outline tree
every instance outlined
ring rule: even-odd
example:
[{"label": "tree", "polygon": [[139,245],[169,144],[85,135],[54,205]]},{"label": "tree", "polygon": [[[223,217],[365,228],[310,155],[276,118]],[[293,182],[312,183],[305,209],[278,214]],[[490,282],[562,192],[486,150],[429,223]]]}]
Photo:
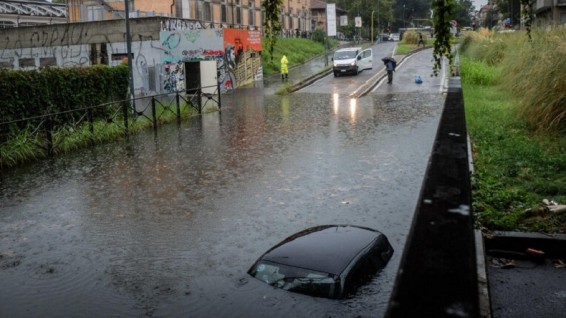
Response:
[{"label": "tree", "polygon": [[453,19],[457,21],[459,26],[470,26],[471,24],[474,7],[471,0],[457,0],[455,4],[455,8],[454,12]]},{"label": "tree", "polygon": [[453,15],[455,4],[455,0],[434,0],[433,4],[434,18],[433,20],[435,32],[435,41],[433,47],[433,57],[434,61],[433,70],[433,75],[437,76],[442,64],[442,58],[447,57],[451,68],[453,65],[453,60],[454,56],[451,49],[451,40],[452,36],[450,32],[450,25]]},{"label": "tree", "polygon": [[282,29],[281,25],[281,21],[279,19],[279,15],[281,11],[282,0],[263,0],[263,6],[265,10],[264,33],[267,40],[268,47],[268,51],[271,57],[271,62],[273,59],[273,55],[274,47]]},{"label": "tree", "polygon": [[521,15],[521,0],[494,0],[495,7],[496,7],[498,12],[502,15],[504,19],[510,18],[511,22],[511,25],[519,24]]}]

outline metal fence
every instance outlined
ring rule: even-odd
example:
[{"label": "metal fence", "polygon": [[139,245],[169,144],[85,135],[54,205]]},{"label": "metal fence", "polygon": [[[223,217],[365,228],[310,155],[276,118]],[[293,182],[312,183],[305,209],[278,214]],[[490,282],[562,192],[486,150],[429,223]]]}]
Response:
[{"label": "metal fence", "polygon": [[[221,110],[221,98],[220,85],[206,87],[200,87],[189,91],[138,97],[134,99],[114,101],[100,105],[84,106],[71,110],[53,113],[6,122],[0,122],[0,145],[12,143],[14,148],[18,148],[16,138],[20,138],[20,144],[25,143],[27,148],[33,148],[34,156],[51,156],[68,148],[75,148],[87,144],[95,144],[100,141],[109,140],[122,136],[127,137],[133,132],[150,127],[156,130],[160,123],[170,122],[201,113],[208,110]],[[203,93],[209,91],[214,93]]]}]

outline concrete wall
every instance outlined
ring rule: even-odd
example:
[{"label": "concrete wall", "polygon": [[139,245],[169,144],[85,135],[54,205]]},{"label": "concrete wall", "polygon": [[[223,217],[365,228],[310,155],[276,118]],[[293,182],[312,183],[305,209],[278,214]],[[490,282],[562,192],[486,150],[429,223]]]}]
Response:
[{"label": "concrete wall", "polygon": [[[216,59],[219,66],[219,75],[227,74],[231,76],[219,76],[221,87],[224,91],[236,88],[238,83],[242,84],[261,77],[260,56],[254,52],[261,51],[261,45],[248,48],[237,62],[243,61],[242,65],[233,62],[233,52],[224,40],[224,29],[206,29],[197,21],[157,17],[130,19],[130,27],[132,36],[133,74],[136,95],[141,95],[175,91],[183,88],[184,76],[183,62],[207,59]],[[102,21],[65,24],[0,30],[0,67],[14,69],[37,69],[50,66],[67,67],[75,66],[84,67],[99,64],[115,66],[127,60],[125,25],[123,20]],[[241,30],[243,39],[249,35],[257,43],[258,31]],[[245,67],[245,72],[236,70]]]}]

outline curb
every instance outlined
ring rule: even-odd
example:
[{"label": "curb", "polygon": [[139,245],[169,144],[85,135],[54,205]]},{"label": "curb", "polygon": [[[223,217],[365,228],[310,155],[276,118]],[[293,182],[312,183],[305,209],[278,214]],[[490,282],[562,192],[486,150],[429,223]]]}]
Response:
[{"label": "curb", "polygon": [[495,232],[488,234],[483,234],[483,244],[485,249],[486,255],[495,254],[501,255],[506,253],[514,257],[528,259],[534,257],[526,252],[529,248],[544,252],[543,258],[551,258],[566,259],[566,234],[550,234],[519,232]]}]

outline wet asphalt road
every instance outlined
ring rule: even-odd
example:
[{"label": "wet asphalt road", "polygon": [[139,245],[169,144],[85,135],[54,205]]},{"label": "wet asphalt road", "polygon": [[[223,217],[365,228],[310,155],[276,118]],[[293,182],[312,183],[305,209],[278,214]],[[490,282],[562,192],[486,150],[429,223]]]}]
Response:
[{"label": "wet asphalt road", "polygon": [[[0,173],[0,317],[113,317],[153,316],[158,317],[378,317],[384,313],[418,196],[444,99],[435,82],[426,80],[423,86],[414,84],[413,69],[425,72],[431,69],[429,50],[418,54],[398,68],[394,85],[380,86],[367,96],[356,100],[350,100],[339,81],[355,79],[344,77],[322,79],[328,83],[318,88],[311,87],[289,96],[265,95],[261,87],[241,89],[224,97],[222,111],[139,134],[126,141],[118,141]],[[289,293],[270,287],[245,275],[249,266],[265,251],[285,237],[309,227],[324,224],[355,224],[374,228],[386,234],[395,249],[393,258],[385,269],[353,298],[339,301],[327,300]]]}]

